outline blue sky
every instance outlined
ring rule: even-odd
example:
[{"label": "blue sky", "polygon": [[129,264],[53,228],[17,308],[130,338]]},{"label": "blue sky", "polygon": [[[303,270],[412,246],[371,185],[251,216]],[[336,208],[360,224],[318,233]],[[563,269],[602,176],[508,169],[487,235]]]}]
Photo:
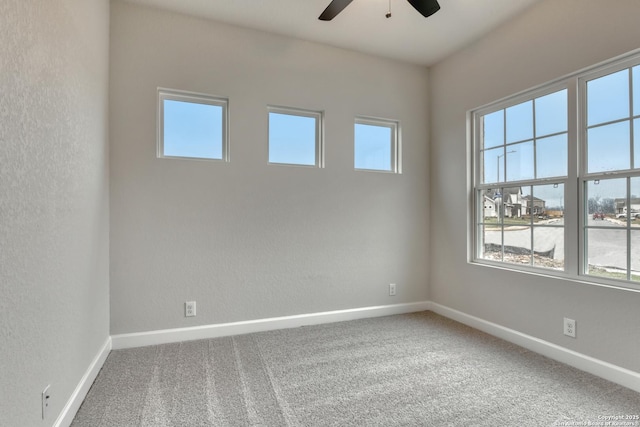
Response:
[{"label": "blue sky", "polygon": [[193,103],[164,99],[164,156],[203,158],[208,159],[222,159],[223,137],[222,125],[223,121],[223,106]]},{"label": "blue sky", "polygon": [[388,171],[392,170],[392,128],[384,126],[379,126],[356,123],[354,129],[354,154],[354,167],[357,169],[380,170]]},{"label": "blue sky", "polygon": [[303,116],[285,114],[269,112],[269,163],[277,163],[307,165],[316,165],[316,118]]}]

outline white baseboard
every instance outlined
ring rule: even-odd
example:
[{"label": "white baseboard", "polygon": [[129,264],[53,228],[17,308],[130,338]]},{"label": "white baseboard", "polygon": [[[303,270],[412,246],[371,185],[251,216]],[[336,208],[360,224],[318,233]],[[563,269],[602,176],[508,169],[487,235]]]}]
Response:
[{"label": "white baseboard", "polygon": [[193,340],[213,338],[304,326],[376,317],[430,310],[430,302],[420,302],[368,307],[306,314],[271,318],[220,324],[206,325],[193,327],[151,331],[147,332],[112,335],[112,349],[121,349],[146,346]]},{"label": "white baseboard", "polygon": [[97,376],[105,362],[108,355],[112,348],[112,339],[109,337],[92,362],[83,376],[69,399],[53,425],[55,427],[66,427],[70,426],[75,416]]},{"label": "white baseboard", "polygon": [[640,393],[640,373],[632,371],[560,346],[519,332],[456,310],[436,303],[430,302],[431,311],[510,342],[550,358],[574,367],[628,388]]}]

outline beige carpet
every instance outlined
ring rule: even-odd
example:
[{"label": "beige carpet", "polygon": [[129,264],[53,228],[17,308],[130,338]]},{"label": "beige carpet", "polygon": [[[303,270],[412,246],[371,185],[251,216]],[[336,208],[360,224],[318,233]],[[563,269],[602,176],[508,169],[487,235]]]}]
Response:
[{"label": "beige carpet", "polygon": [[[112,351],[71,426],[490,426],[538,426],[602,424],[604,416],[640,414],[640,394],[559,363],[432,313],[425,312],[222,338],[116,351]],[[640,426],[640,422],[625,424]]]}]

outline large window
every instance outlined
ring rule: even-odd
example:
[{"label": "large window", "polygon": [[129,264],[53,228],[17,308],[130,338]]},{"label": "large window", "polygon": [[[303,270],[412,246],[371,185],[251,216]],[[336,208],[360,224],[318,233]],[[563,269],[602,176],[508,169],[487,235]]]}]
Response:
[{"label": "large window", "polygon": [[564,270],[564,192],[567,170],[568,123],[567,114],[567,89],[561,89],[508,105],[494,111],[480,112],[476,115],[478,144],[476,189],[478,245],[477,257],[481,259]]},{"label": "large window", "polygon": [[268,107],[269,118],[268,125],[268,163],[323,167],[323,163],[322,112],[280,107]]},{"label": "large window", "polygon": [[228,161],[227,113],[228,101],[223,98],[219,98],[206,95],[165,89],[158,89],[158,157],[203,159]]},{"label": "large window", "polygon": [[472,258],[474,262],[501,265],[520,270],[538,271],[637,288],[640,277],[640,55],[636,53],[484,107],[471,112],[473,149],[473,213]]}]

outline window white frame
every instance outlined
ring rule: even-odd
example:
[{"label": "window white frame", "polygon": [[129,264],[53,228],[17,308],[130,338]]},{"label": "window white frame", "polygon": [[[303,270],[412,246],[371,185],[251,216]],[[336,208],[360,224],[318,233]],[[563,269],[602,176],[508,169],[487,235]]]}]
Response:
[{"label": "window white frame", "polygon": [[[566,200],[573,185],[568,178],[570,171],[567,169],[567,176],[560,176],[540,178],[535,177],[521,180],[507,180],[508,165],[507,156],[512,153],[511,149],[526,141],[531,141],[534,147],[542,139],[558,134],[567,134],[567,140],[572,141],[571,120],[568,116],[568,127],[566,132],[553,133],[540,136],[536,134],[536,118],[534,109],[532,123],[533,129],[531,139],[527,138],[522,141],[507,141],[506,136],[507,124],[503,123],[505,137],[502,144],[491,147],[489,150],[502,147],[501,153],[497,158],[498,180],[484,183],[483,157],[481,144],[483,131],[482,118],[493,113],[505,111],[510,108],[563,90],[567,90],[567,99],[571,98],[572,92],[569,88],[569,82],[565,80],[510,97],[471,112],[473,151],[473,176],[472,215],[473,243],[472,258],[474,262],[500,265],[509,268],[527,271],[541,271],[556,274],[565,274],[569,255],[567,245],[567,223],[562,227],[565,252],[563,256],[565,266],[560,270],[543,269],[534,265],[532,255],[530,264],[517,264],[504,261],[494,261],[480,256],[484,251],[484,242],[481,236],[484,219],[484,211],[480,207],[480,193],[489,190],[501,192],[503,188],[553,186],[561,186],[564,190],[563,200]],[[536,230],[547,226],[535,225],[532,214],[528,222],[525,226],[529,227],[531,242],[534,243],[534,234]],[[506,244],[504,229],[501,225],[502,254],[504,258]],[[534,173],[538,167],[534,149],[533,162]],[[500,161],[504,172],[500,180]],[[568,143],[568,158],[571,154],[570,141]],[[550,224],[548,228],[560,228]],[[566,201],[564,209],[566,219]]]},{"label": "window white frame", "polygon": [[[218,162],[229,162],[229,128],[228,99],[205,94],[164,88],[158,88],[157,93],[158,103],[157,120],[157,158],[204,160]],[[165,155],[165,100],[175,101],[193,104],[200,104],[221,107],[222,111],[221,120],[220,124],[222,133],[221,138],[221,158],[200,157],[169,155]]]},{"label": "window white frame", "polygon": [[[468,260],[471,264],[490,266],[540,275],[560,277],[596,285],[640,291],[640,282],[590,275],[588,269],[586,242],[586,235],[588,231],[586,190],[587,182],[597,179],[640,177],[640,165],[633,165],[637,169],[589,173],[587,167],[587,110],[586,85],[588,81],[625,69],[640,65],[640,49],[545,84],[473,110],[468,112],[468,153],[469,157],[468,194]],[[482,221],[479,217],[482,213],[477,198],[480,190],[489,186],[482,183],[481,175],[483,159],[480,155],[481,117],[485,115],[558,90],[566,87],[568,95],[567,113],[568,117],[567,177],[561,181],[557,178],[544,179],[549,182],[562,182],[564,186],[564,243],[565,247],[564,262],[564,271],[553,270],[484,259],[480,255],[482,250],[478,224]],[[501,182],[497,185],[508,187],[537,184],[531,180],[510,182]],[[631,106],[629,120],[640,119],[640,111],[634,111]],[[631,126],[631,143],[633,140],[633,126]],[[627,237],[631,231],[630,227],[626,227]],[[628,267],[631,254],[627,251]],[[627,197],[630,195],[627,183]],[[628,90],[633,94],[633,86]],[[626,206],[631,206],[629,199]]]},{"label": "window white frame", "polygon": [[[324,168],[324,112],[320,111],[289,107],[279,106],[267,106],[268,115],[267,120],[268,125],[267,130],[267,162],[271,165],[282,165],[303,167]],[[271,161],[271,147],[270,134],[271,122],[270,118],[272,113],[297,117],[311,118],[315,120],[314,138],[315,142],[314,152],[315,156],[315,164],[294,163]]]},{"label": "window white frame", "polygon": [[[354,169],[358,171],[368,171],[400,174],[402,171],[401,141],[400,126],[400,121],[373,117],[357,116],[354,121]],[[389,169],[358,168],[356,165],[356,161],[358,154],[356,145],[357,143],[355,130],[357,125],[361,125],[368,126],[386,128],[390,130],[390,135],[389,148],[390,160]]]}]

